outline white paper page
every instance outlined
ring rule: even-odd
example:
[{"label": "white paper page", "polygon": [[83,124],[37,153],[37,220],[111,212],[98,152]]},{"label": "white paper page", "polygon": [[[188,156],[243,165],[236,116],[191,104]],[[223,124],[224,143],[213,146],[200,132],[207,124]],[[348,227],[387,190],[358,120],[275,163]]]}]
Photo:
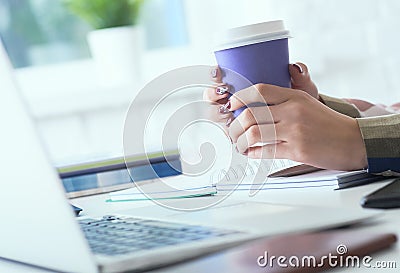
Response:
[{"label": "white paper page", "polygon": [[262,189],[274,189],[297,188],[310,187],[333,186],[337,186],[337,175],[347,173],[343,171],[325,170],[320,171],[307,174],[290,177],[268,178],[263,181],[253,181],[255,176],[249,176],[244,178],[242,182],[238,185],[229,181],[222,182],[217,184],[217,191],[227,191],[231,190],[235,188],[239,190],[248,190],[253,187],[256,187]]}]

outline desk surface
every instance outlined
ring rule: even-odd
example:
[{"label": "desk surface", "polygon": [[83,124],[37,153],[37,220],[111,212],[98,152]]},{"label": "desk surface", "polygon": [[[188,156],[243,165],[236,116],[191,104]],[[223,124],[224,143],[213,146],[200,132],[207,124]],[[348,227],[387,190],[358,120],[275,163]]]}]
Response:
[{"label": "desk surface", "polygon": [[[233,193],[232,198],[235,198],[254,201],[261,201],[280,204],[307,205],[325,207],[359,208],[359,202],[361,197],[379,188],[389,182],[379,182],[369,185],[336,191],[329,187],[319,188],[288,189],[282,190],[266,190],[259,192],[255,197],[248,197],[248,191],[241,191]],[[84,208],[82,215],[102,215],[124,211],[128,212],[130,209],[147,206],[152,203],[149,201],[106,203],[105,201],[108,195],[105,194],[101,195],[85,197],[71,200],[73,204]],[[393,210],[387,210],[384,215],[370,223],[353,227],[362,230],[366,230],[378,232],[391,232],[396,234],[400,239],[400,208]],[[391,249],[372,255],[374,261],[397,261],[397,269],[381,269],[377,272],[396,272],[400,266],[400,248],[399,243]],[[44,270],[34,268],[0,259],[0,272],[34,272],[49,272]],[[169,268],[156,272],[187,272],[190,268],[190,264],[181,265]],[[366,268],[343,268],[334,272],[365,272]],[[375,272],[372,268],[370,272]],[[206,271],[212,271],[211,269]]]}]

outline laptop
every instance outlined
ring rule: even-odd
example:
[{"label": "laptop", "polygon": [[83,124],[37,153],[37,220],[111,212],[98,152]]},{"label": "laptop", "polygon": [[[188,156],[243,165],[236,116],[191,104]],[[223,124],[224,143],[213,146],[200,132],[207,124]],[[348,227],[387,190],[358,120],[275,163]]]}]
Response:
[{"label": "laptop", "polygon": [[[270,204],[259,202],[237,201],[223,202],[219,205],[197,212],[182,212],[162,210],[156,205],[133,210],[126,215],[109,215],[90,218],[76,218],[66,198],[64,189],[56,171],[43,148],[32,119],[17,86],[9,60],[3,45],[0,42],[0,122],[1,126],[0,151],[0,179],[2,187],[0,191],[0,206],[2,210],[2,220],[0,236],[0,257],[10,260],[61,272],[109,272],[142,271],[174,263],[235,245],[245,241],[281,233],[337,227],[354,223],[373,217],[375,213],[358,210],[287,206]],[[194,198],[191,202],[201,202],[201,199]],[[176,202],[190,202],[183,199]]]}]

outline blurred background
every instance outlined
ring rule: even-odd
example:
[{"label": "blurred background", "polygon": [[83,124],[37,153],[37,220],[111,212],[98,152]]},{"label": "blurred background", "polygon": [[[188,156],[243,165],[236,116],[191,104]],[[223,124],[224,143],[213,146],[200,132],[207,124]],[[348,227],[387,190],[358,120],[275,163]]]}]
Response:
[{"label": "blurred background", "polygon": [[[17,79],[53,160],[58,163],[69,162],[79,158],[122,154],[122,134],[124,117],[129,104],[140,88],[160,74],[178,67],[201,64],[214,65],[213,38],[219,31],[231,27],[283,18],[293,37],[290,41],[290,56],[292,62],[301,61],[309,66],[313,78],[322,93],[338,97],[351,97],[389,104],[400,100],[397,69],[400,62],[400,53],[398,49],[400,22],[400,1],[396,0],[234,0],[131,0],[108,0],[109,6],[96,5],[99,0],[0,0],[0,34],[16,71]],[[173,110],[176,105],[201,97],[201,90],[182,95],[170,105],[163,105],[165,111]],[[125,14],[128,9],[119,6],[118,2],[129,2],[130,12]],[[150,99],[143,101],[143,107],[151,107],[153,103]],[[118,14],[118,16],[104,18],[101,14]],[[156,124],[151,129],[156,136],[159,129]],[[119,28],[117,32],[109,33],[111,28]],[[162,109],[158,116],[165,116]],[[159,149],[155,141],[154,150]],[[126,31],[132,36],[126,37]]]}]

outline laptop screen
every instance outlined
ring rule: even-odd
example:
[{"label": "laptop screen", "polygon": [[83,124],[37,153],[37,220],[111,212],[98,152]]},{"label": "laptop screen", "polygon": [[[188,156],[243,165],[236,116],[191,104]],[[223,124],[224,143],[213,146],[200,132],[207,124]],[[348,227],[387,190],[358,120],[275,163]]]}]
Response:
[{"label": "laptop screen", "polygon": [[[91,260],[90,252],[77,223],[75,222],[74,215],[65,197],[65,193],[57,175],[42,147],[33,122],[27,111],[27,107],[21,97],[15,81],[12,68],[6,52],[0,41],[0,136],[0,179],[1,183],[0,198],[0,206],[2,210],[2,231],[0,235],[0,257],[60,270],[79,272],[91,272],[95,270],[94,264]],[[77,256],[83,263],[71,263]]]}]

